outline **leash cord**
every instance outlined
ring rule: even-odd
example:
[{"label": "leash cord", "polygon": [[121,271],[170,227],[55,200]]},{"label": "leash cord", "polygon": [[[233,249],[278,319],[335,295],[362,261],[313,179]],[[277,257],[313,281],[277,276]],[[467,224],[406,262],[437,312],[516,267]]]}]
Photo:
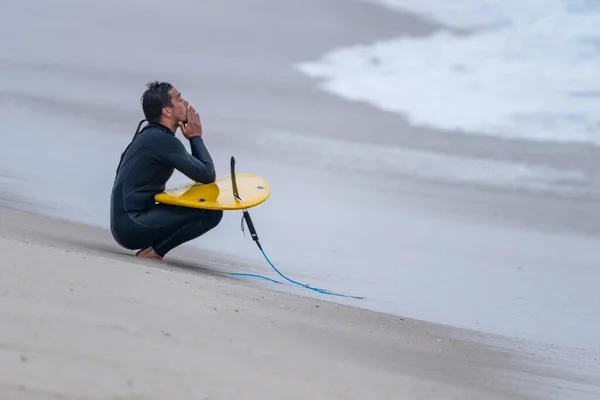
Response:
[{"label": "leash cord", "polygon": [[[261,245],[259,240],[251,218],[246,208],[243,211],[243,218],[241,224],[242,228],[242,232],[244,232],[243,223],[245,220],[252,237],[259,249],[270,266],[274,269],[276,273],[289,282],[320,293],[337,296],[358,299],[365,299],[361,296],[354,296],[337,293],[324,289],[314,287],[291,279],[287,277],[278,270],[269,259],[265,253]],[[228,275],[252,277],[264,279],[276,283],[282,283],[278,281],[258,274],[238,273],[230,273]]]}]

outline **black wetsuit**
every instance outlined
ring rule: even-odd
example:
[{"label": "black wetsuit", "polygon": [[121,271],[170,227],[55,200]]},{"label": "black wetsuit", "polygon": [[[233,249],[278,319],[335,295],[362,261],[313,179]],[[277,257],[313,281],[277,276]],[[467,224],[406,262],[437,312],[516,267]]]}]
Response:
[{"label": "black wetsuit", "polygon": [[110,210],[110,225],[113,238],[122,246],[129,249],[141,249],[152,246],[159,255],[164,256],[167,252],[183,243],[200,236],[218,225],[222,218],[222,211],[194,209],[155,203],[154,195],[165,190],[166,183],[176,169],[194,181],[202,183],[212,183],[215,179],[215,170],[213,162],[202,137],[193,137],[189,139],[191,154],[170,129],[163,125],[150,123],[136,134],[121,156],[112,191]]}]

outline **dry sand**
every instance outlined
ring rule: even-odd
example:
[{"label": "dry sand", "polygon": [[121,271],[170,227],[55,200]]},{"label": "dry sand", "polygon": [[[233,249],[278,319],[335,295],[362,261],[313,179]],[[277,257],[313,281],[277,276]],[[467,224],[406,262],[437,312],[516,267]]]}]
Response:
[{"label": "dry sand", "polygon": [[219,274],[217,257],[186,248],[176,251],[168,264],[137,260],[113,244],[105,230],[2,208],[0,212],[0,253],[3,259],[0,280],[0,399],[267,399],[481,399],[559,398],[559,389],[585,379],[540,365],[532,356],[478,343],[477,334],[419,321],[363,310],[250,285]]}]

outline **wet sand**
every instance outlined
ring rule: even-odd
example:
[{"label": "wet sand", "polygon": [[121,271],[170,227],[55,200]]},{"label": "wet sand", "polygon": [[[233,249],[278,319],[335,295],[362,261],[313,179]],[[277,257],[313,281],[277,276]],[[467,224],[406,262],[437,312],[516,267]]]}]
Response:
[{"label": "wet sand", "polygon": [[51,399],[162,398],[211,399],[228,398],[255,399],[269,397],[283,398],[350,399],[372,398],[385,399],[515,399],[558,398],[565,386],[593,382],[593,377],[556,368],[524,349],[517,352],[499,346],[482,344],[480,334],[416,320],[364,310],[259,287],[222,275],[223,262],[218,256],[191,250],[181,251],[167,264],[137,260],[115,246],[105,230],[26,213],[1,209],[0,250],[4,257],[0,279],[2,336],[0,342],[0,393],[3,398]]}]

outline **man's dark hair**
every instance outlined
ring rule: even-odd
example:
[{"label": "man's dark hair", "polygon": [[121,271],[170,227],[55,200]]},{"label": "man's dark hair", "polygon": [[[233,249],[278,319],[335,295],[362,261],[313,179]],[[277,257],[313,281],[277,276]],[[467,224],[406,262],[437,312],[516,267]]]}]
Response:
[{"label": "man's dark hair", "polygon": [[160,121],[162,110],[165,107],[172,106],[171,99],[169,92],[173,87],[169,82],[160,82],[155,80],[147,83],[146,87],[147,87],[141,98],[142,109],[146,120],[151,123],[159,123]]}]

